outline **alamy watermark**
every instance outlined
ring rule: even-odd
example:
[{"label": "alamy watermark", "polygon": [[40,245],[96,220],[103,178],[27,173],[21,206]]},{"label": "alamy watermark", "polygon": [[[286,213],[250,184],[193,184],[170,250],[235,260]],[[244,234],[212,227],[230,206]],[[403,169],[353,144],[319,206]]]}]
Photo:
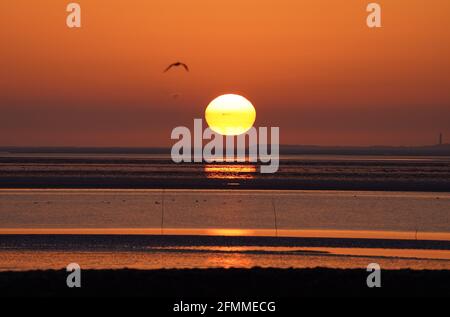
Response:
[{"label": "alamy watermark", "polygon": [[[72,28],[81,28],[81,5],[75,2],[67,4],[66,11],[69,13],[66,19],[66,23],[67,27]],[[381,21],[381,5],[377,3],[373,2],[367,5],[366,10],[369,14],[366,20],[367,27],[372,28],[382,28]]]},{"label": "alamy watermark", "polygon": [[368,276],[366,280],[367,286],[370,288],[380,288],[381,286],[381,268],[379,264],[375,263],[370,263],[367,267],[367,272],[371,272]]},{"label": "alamy watermark", "polygon": [[81,286],[81,268],[79,264],[75,263],[71,263],[66,267],[66,271],[71,273],[67,276],[66,283],[67,287],[72,288],[80,288]]},{"label": "alamy watermark", "polygon": [[[208,163],[221,162],[239,162],[262,163],[260,173],[274,173],[278,171],[279,165],[279,127],[270,127],[270,141],[268,127],[259,127],[258,130],[254,127],[250,128],[247,132],[236,136],[224,136],[211,130],[210,128],[203,129],[203,119],[194,119],[194,124],[193,135],[188,127],[181,126],[173,129],[171,135],[171,140],[179,140],[172,146],[171,153],[172,160],[176,163],[189,162],[204,162]],[[204,144],[205,139],[208,143]]]}]

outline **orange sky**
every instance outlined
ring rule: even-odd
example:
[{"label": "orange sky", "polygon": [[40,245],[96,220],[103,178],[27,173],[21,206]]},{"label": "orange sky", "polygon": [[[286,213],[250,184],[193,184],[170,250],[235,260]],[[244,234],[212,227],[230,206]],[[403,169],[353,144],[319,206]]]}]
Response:
[{"label": "orange sky", "polygon": [[[450,143],[450,0],[415,0],[377,1],[383,8],[383,29],[370,29],[365,25],[367,0],[79,0],[82,10],[82,29],[68,29],[65,24],[67,0],[44,0],[31,4],[29,0],[5,0],[0,2],[0,145],[37,146],[152,146],[171,145],[170,132],[177,125],[192,125],[193,118],[201,118],[208,103],[218,95],[226,93],[241,93],[253,102],[257,111],[256,126],[280,126],[282,143],[332,145],[371,145],[375,144],[412,145],[435,143],[440,130],[447,135],[446,141]],[[190,74],[177,69],[163,75],[164,67],[177,60],[187,62],[191,69]]]}]

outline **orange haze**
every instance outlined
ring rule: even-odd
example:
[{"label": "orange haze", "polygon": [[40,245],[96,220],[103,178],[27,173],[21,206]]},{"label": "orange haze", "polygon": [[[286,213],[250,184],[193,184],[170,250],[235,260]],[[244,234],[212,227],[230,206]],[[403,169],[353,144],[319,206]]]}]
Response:
[{"label": "orange haze", "polygon": [[[67,0],[2,0],[0,6],[0,145],[37,146],[162,146],[171,145],[170,132],[177,125],[192,125],[193,118],[202,118],[208,102],[225,92],[245,95],[257,108],[257,126],[280,126],[282,143],[336,145],[402,144],[411,145],[436,143],[438,133],[450,134],[450,1],[446,0],[351,0],[79,0],[82,10],[82,29],[70,29],[65,26]],[[366,25],[366,5],[370,2],[381,3],[383,11],[381,29],[369,29]],[[188,63],[191,73],[176,68],[163,74],[166,65],[179,60]]]}]

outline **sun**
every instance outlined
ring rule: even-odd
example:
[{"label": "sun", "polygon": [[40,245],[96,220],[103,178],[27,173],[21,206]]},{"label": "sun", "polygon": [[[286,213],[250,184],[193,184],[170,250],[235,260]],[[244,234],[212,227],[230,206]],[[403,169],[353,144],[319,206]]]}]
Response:
[{"label": "sun", "polygon": [[242,134],[248,131],[254,124],[256,117],[256,110],[250,101],[240,95],[232,94],[226,94],[218,97],[209,103],[205,111],[205,118],[211,130],[222,135],[233,136]]}]

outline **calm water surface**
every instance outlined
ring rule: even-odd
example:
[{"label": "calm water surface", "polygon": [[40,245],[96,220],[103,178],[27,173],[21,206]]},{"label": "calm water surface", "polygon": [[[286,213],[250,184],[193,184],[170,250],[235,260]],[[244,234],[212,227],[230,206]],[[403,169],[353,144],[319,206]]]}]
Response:
[{"label": "calm water surface", "polygon": [[[72,262],[76,262],[86,268],[138,268],[251,267],[255,266],[272,267],[366,267],[368,263],[375,261],[387,268],[450,269],[450,248],[430,250],[408,250],[395,248],[371,249],[353,247],[329,248],[258,246],[217,246],[213,247],[189,246],[127,245],[118,250],[105,233],[122,234],[179,234],[292,236],[319,237],[359,237],[407,239],[435,239],[450,240],[450,193],[365,192],[349,191],[172,190],[12,190],[0,190],[0,270],[20,270],[61,268]],[[30,236],[18,235],[13,242],[6,242],[5,233],[99,234],[95,246],[102,245],[101,249],[89,248],[82,250],[65,243],[56,243],[64,236],[58,235],[48,238],[46,244],[36,247],[30,245]]]}]

